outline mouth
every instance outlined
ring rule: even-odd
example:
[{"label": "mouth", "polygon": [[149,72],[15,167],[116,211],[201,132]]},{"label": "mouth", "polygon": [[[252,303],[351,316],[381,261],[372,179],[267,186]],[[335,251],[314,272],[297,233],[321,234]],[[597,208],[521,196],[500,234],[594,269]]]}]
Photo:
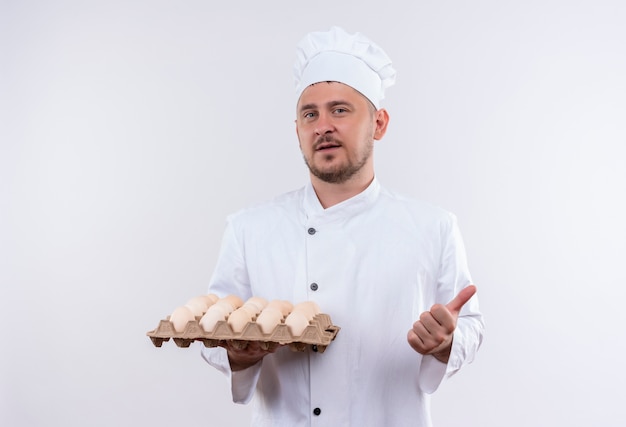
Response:
[{"label": "mouth", "polygon": [[316,150],[316,152],[321,152],[330,151],[332,150],[341,147],[338,145],[325,145],[327,146],[319,147]]},{"label": "mouth", "polygon": [[329,142],[324,142],[318,143],[315,147],[315,151],[318,151],[317,152],[330,150],[341,147],[341,144],[338,143],[334,141],[327,141]]}]

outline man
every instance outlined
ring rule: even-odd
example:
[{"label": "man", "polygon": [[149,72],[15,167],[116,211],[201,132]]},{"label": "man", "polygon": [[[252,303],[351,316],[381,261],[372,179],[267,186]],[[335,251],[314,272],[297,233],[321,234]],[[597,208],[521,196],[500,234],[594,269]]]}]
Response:
[{"label": "man", "polygon": [[304,160],[310,171],[310,182],[305,187],[254,208],[245,209],[229,217],[220,256],[208,290],[221,296],[234,293],[244,300],[252,296],[296,302],[312,300],[342,329],[323,354],[311,349],[297,353],[284,346],[270,353],[251,342],[243,351],[226,343],[224,348],[203,349],[204,358],[228,376],[234,402],[254,401],[253,426],[431,426],[428,394],[434,392],[443,379],[473,360],[482,339],[483,323],[469,275],[462,240],[453,215],[438,208],[394,194],[381,186],[374,174],[373,144],[384,136],[390,117],[380,105],[385,89],[394,82],[395,72],[385,52],[361,34],[350,35],[336,26],[329,31],[309,34],[299,43],[296,67],[296,130]]}]

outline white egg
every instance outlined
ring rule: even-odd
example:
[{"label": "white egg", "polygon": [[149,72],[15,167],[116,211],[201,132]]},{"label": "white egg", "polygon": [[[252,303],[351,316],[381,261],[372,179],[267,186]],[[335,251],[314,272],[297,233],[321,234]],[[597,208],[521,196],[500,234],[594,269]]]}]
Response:
[{"label": "white egg", "polygon": [[219,300],[219,297],[216,295],[212,293],[208,294],[203,296],[207,302],[207,305],[210,306]]},{"label": "white egg", "polygon": [[214,305],[219,305],[224,307],[225,308],[229,309],[229,313],[235,310],[243,305],[243,301],[238,297],[233,295],[229,295],[225,297],[218,300]]},{"label": "white egg", "polygon": [[244,305],[253,305],[257,307],[258,309],[257,314],[261,311],[267,306],[268,302],[267,300],[261,297],[251,297],[246,301]]},{"label": "white egg", "polygon": [[183,332],[185,328],[189,321],[195,320],[194,314],[190,308],[186,306],[182,306],[175,309],[170,316],[169,320],[172,324],[176,332]]},{"label": "white egg", "polygon": [[285,323],[288,327],[293,337],[298,337],[302,334],[304,330],[309,324],[309,319],[306,314],[301,311],[297,311],[294,309],[287,317],[285,320]]},{"label": "white egg", "polygon": [[293,309],[294,306],[292,302],[286,300],[282,300],[282,302],[284,309],[288,311],[289,314]]},{"label": "white egg", "polygon": [[233,311],[228,309],[231,307],[222,305],[216,303],[207,309],[207,313],[210,312],[217,312],[221,314],[226,318]]},{"label": "white egg", "polygon": [[191,299],[184,305],[190,308],[194,314],[194,316],[201,316],[205,313],[208,308],[208,307],[204,298],[200,297],[195,297]]},{"label": "white egg", "polygon": [[290,302],[285,300],[271,300],[266,307],[267,308],[274,308],[280,310],[283,315],[283,317],[287,316],[292,310],[294,305]]},{"label": "white egg", "polygon": [[238,333],[242,332],[244,328],[252,319],[252,314],[245,307],[241,307],[230,314],[227,320],[228,324],[230,325],[233,332]]},{"label": "white egg", "polygon": [[245,302],[240,309],[244,309],[247,310],[254,316],[258,315],[261,311],[263,309],[259,308],[256,304]]},{"label": "white egg", "polygon": [[202,328],[205,332],[212,332],[219,321],[226,320],[229,313],[223,307],[216,305],[212,305],[207,311],[201,318],[199,323]]},{"label": "white egg", "polygon": [[210,309],[215,307],[219,307],[223,309],[228,314],[232,312],[236,309],[229,301],[220,299],[213,305],[208,309]]},{"label": "white egg", "polygon": [[256,322],[259,326],[264,334],[268,334],[272,332],[281,321],[283,318],[283,313],[276,308],[272,307],[266,307],[259,315],[256,320]]},{"label": "white egg", "polygon": [[244,302],[241,298],[235,295],[229,295],[221,299],[222,300],[227,301],[236,309],[242,306]]},{"label": "white egg", "polygon": [[320,313],[319,307],[316,302],[310,301],[307,301],[296,304],[293,308],[292,312],[301,312],[306,315],[309,320],[312,320],[316,315]]}]

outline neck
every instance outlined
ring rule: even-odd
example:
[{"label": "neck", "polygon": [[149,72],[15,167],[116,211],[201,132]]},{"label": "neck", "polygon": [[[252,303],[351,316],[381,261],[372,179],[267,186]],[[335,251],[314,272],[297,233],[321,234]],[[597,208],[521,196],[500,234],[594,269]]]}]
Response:
[{"label": "neck", "polygon": [[325,182],[316,177],[311,174],[311,182],[318,198],[321,204],[324,209],[331,207],[357,195],[364,191],[372,182],[374,178],[373,172],[364,176],[355,176],[343,183],[338,184]]}]

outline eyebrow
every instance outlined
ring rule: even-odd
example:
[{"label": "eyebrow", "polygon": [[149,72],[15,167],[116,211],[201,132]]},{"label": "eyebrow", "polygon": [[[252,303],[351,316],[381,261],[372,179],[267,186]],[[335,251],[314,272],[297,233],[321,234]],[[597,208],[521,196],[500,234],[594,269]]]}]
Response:
[{"label": "eyebrow", "polygon": [[[326,108],[331,108],[336,106],[339,105],[345,105],[349,107],[353,108],[353,104],[347,101],[343,100],[333,100],[335,101],[330,101],[325,104]],[[300,109],[300,112],[307,110],[313,109],[317,109],[319,105],[312,103],[311,103],[303,105]]]}]

